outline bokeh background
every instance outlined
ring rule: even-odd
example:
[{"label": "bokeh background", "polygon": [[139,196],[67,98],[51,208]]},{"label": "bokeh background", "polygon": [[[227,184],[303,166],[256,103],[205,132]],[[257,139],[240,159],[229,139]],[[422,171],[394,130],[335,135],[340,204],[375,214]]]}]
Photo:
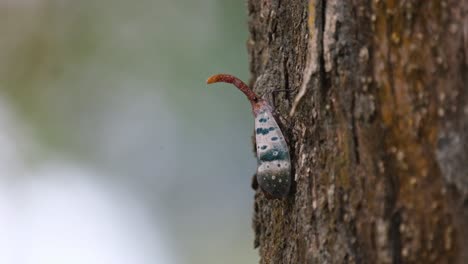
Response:
[{"label": "bokeh background", "polygon": [[26,264],[85,263],[89,264],[198,263],[256,263],[258,258],[253,246],[251,223],[253,192],[249,185],[256,164],[251,145],[253,120],[248,102],[241,93],[228,85],[220,84],[208,87],[204,81],[212,73],[227,72],[248,80],[247,36],[247,15],[244,1],[198,0],[194,1],[178,0],[0,0],[0,263]]}]

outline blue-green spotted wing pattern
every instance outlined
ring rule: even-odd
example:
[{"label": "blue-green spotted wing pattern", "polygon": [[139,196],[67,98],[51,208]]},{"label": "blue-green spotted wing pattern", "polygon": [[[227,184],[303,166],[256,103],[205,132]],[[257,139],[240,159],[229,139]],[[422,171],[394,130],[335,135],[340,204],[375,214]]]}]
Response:
[{"label": "blue-green spotted wing pattern", "polygon": [[279,198],[287,196],[289,192],[291,184],[291,164],[288,146],[282,133],[273,115],[269,106],[265,104],[258,112],[255,119],[255,130],[257,154],[258,163],[257,172],[257,180],[261,189],[274,197]]}]

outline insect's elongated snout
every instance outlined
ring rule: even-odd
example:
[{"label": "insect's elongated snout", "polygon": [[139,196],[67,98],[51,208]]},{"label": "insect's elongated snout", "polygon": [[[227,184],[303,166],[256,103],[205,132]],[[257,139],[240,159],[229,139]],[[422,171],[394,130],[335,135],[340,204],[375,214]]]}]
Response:
[{"label": "insect's elongated snout", "polygon": [[236,77],[232,75],[226,74],[218,74],[211,76],[206,80],[207,84],[211,84],[219,82],[231,83],[235,86],[246,95],[249,101],[253,104],[257,103],[259,99],[259,98],[243,81]]}]

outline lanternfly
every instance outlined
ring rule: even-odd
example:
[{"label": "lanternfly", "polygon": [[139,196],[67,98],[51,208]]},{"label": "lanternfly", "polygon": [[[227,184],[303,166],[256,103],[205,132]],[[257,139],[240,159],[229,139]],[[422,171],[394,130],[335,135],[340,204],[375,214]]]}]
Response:
[{"label": "lanternfly", "polygon": [[246,95],[252,106],[252,111],[255,117],[255,129],[256,149],[258,165],[256,175],[258,183],[262,190],[275,198],[281,198],[287,196],[289,192],[291,184],[291,164],[288,146],[284,137],[273,115],[273,109],[267,101],[258,97],[246,84],[239,79],[231,75],[225,74],[216,74],[207,79],[207,83],[210,84],[220,82],[224,82],[233,84]]}]

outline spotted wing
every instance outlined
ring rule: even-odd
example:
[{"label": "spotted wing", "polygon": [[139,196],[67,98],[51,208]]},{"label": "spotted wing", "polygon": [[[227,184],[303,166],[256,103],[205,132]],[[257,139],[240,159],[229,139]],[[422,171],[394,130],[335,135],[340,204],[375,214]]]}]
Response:
[{"label": "spotted wing", "polygon": [[291,164],[289,150],[283,134],[280,129],[270,109],[266,108],[259,112],[255,120],[255,131],[257,150],[257,161],[258,159],[257,178],[258,182],[264,191],[275,197],[285,197],[289,192],[291,181]]}]

